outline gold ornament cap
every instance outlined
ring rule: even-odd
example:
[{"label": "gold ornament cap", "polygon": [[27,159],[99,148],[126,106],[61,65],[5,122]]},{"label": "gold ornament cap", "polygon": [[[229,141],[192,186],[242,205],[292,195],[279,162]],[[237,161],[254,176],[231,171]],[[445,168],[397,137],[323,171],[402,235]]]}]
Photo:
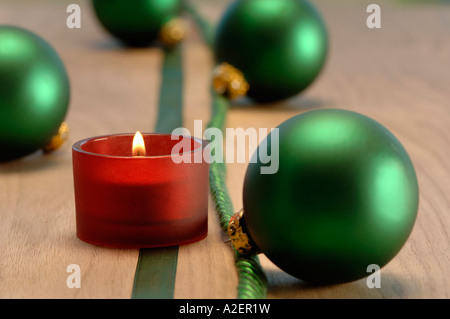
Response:
[{"label": "gold ornament cap", "polygon": [[228,228],[228,234],[234,247],[242,255],[259,254],[261,251],[253,241],[250,236],[247,227],[244,216],[244,212],[245,211],[241,210],[232,216],[229,223]]},{"label": "gold ornament cap", "polygon": [[54,151],[60,148],[68,138],[69,134],[69,127],[67,123],[63,122],[60,126],[60,127],[56,135],[54,135],[48,144],[42,148],[45,153],[49,153]]},{"label": "gold ornament cap", "polygon": [[163,25],[160,31],[160,38],[163,44],[168,47],[173,47],[179,43],[185,38],[186,34],[186,29],[184,21],[180,18],[176,17],[178,18],[173,18]]},{"label": "gold ornament cap", "polygon": [[217,66],[216,66],[213,72],[213,87],[216,93],[229,97],[231,99],[235,99],[242,96],[246,95],[249,89],[249,85],[244,76],[242,72],[230,64],[225,62],[224,62]]}]

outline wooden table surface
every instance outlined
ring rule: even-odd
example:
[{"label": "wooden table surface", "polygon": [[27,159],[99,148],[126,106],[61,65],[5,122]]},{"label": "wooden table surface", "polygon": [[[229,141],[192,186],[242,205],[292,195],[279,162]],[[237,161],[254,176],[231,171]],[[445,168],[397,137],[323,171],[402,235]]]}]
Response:
[{"label": "wooden table surface", "polygon": [[[420,207],[417,221],[408,242],[394,260],[381,270],[381,288],[368,289],[364,280],[328,287],[311,287],[281,271],[261,254],[261,261],[268,277],[268,298],[450,298],[450,191],[450,74],[450,6],[436,3],[406,5],[404,1],[376,1],[382,8],[382,29],[368,29],[366,25],[366,6],[374,1],[361,0],[349,1],[317,0],[316,4],[322,13],[330,32],[330,55],[324,71],[314,84],[301,95],[273,106],[263,107],[249,103],[239,103],[230,110],[226,127],[273,128],[285,120],[304,111],[321,108],[341,108],[360,112],[382,123],[396,135],[410,154],[417,172],[420,188]],[[0,23],[17,25],[34,31],[50,42],[60,54],[67,67],[71,81],[72,98],[67,120],[71,128],[71,139],[61,150],[44,157],[40,152],[13,162],[0,164],[0,298],[130,298],[139,251],[101,248],[84,243],[76,238],[71,149],[71,143],[86,137],[120,132],[151,131],[156,121],[162,52],[159,48],[124,50],[98,26],[88,1],[76,1],[82,8],[82,29],[67,29],[66,24],[68,0],[16,0],[0,2]],[[174,298],[236,298],[237,278],[232,253],[219,228],[215,211],[211,202],[209,213],[209,233],[206,240],[179,248]],[[190,31],[183,45],[184,73],[184,126],[193,131],[194,120],[201,119],[206,127],[210,113],[209,81],[213,65],[211,54],[190,22]],[[228,164],[228,185],[236,210],[242,206],[242,187],[246,164]],[[207,19],[214,23],[219,19],[228,1],[197,0],[193,2]],[[81,288],[68,289],[66,267],[77,263],[81,269]]]}]

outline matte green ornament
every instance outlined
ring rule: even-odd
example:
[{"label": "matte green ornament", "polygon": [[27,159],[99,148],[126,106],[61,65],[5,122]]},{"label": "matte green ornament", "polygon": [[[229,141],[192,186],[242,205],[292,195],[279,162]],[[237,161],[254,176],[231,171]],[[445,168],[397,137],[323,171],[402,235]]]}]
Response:
[{"label": "matte green ornament", "polygon": [[69,106],[70,92],[69,80],[64,64],[52,46],[36,34],[24,29],[12,26],[0,26],[0,162],[11,160],[24,156],[44,147],[51,141],[53,136],[57,133],[66,115]]},{"label": "matte green ornament", "polygon": [[250,237],[259,249],[280,268],[298,278],[311,283],[328,284],[352,281],[368,275],[368,265],[375,264],[382,268],[398,253],[409,237],[416,219],[418,207],[418,183],[413,165],[406,151],[397,139],[384,127],[377,122],[363,115],[349,111],[324,109],[303,113],[288,120],[279,126],[279,143],[271,143],[273,131],[266,140],[270,154],[276,154],[277,146],[279,150],[279,170],[274,174],[262,174],[260,169],[266,164],[250,163],[245,178],[243,199],[246,228]]},{"label": "matte green ornament", "polygon": [[129,46],[148,46],[158,39],[163,26],[171,20],[177,17],[180,13],[182,6],[181,0],[93,0],[93,4],[94,10],[98,19],[104,28],[111,34],[122,41]]},{"label": "matte green ornament", "polygon": [[302,0],[239,0],[232,3],[227,9],[218,25],[214,43],[214,52],[217,63],[227,62],[242,72],[250,87],[246,95],[260,102],[267,102],[285,99],[293,96],[301,92],[309,86],[319,74],[325,64],[328,48],[328,38],[325,24],[318,11],[309,2]]}]

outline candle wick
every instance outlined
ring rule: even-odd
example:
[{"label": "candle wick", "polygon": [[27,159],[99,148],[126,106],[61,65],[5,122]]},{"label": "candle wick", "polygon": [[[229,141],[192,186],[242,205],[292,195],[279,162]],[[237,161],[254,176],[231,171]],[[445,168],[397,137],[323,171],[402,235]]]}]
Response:
[{"label": "candle wick", "polygon": [[143,150],[138,148],[134,153],[133,156],[140,157],[142,157],[146,155],[146,154]]}]

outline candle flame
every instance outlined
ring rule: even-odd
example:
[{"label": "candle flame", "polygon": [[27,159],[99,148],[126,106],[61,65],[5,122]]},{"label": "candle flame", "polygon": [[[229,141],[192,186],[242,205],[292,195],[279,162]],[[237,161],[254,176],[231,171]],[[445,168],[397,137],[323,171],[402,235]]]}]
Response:
[{"label": "candle flame", "polygon": [[137,131],[133,139],[132,154],[134,156],[146,156],[146,152],[144,140],[142,135],[140,131]]}]

